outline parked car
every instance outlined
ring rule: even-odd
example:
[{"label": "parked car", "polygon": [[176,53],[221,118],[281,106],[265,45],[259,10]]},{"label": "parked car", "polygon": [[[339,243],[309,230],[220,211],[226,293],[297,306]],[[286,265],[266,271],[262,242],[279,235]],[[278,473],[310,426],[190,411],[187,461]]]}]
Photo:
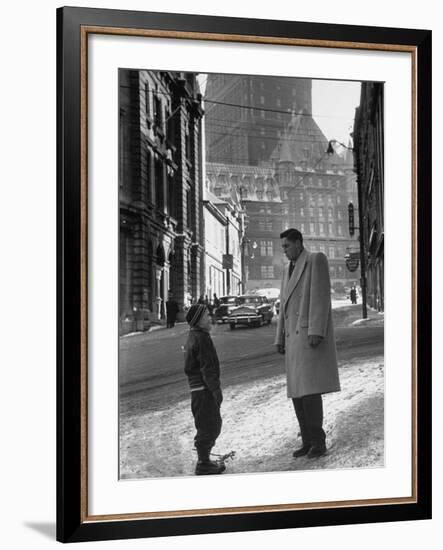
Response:
[{"label": "parked car", "polygon": [[260,326],[264,324],[270,324],[273,316],[273,308],[266,296],[254,295],[244,295],[236,298],[237,306],[231,312],[228,318],[228,320],[231,330],[235,329],[237,325]]},{"label": "parked car", "polygon": [[213,322],[218,323],[225,323],[228,319],[230,312],[237,306],[237,302],[238,296],[223,296],[219,298],[221,304],[214,310],[213,315]]}]

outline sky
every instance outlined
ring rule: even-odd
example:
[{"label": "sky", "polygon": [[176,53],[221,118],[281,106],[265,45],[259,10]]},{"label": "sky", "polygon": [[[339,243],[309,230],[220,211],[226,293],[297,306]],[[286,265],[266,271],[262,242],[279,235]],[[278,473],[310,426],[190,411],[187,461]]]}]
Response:
[{"label": "sky", "polygon": [[313,80],[312,85],[312,105],[313,117],[322,130],[328,140],[334,139],[348,145],[351,131],[352,132],[355,108],[359,105],[361,82],[321,80]]}]

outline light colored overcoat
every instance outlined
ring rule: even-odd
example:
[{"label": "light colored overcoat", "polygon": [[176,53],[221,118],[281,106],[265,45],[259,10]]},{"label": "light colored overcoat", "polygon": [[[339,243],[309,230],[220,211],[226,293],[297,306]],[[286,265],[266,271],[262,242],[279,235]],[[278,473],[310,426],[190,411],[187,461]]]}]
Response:
[{"label": "light colored overcoat", "polygon": [[[291,398],[298,398],[306,395],[339,391],[340,387],[331,306],[329,267],[327,257],[322,253],[310,253],[304,248],[295,263],[292,274],[289,280],[289,267],[285,268],[282,282],[280,298],[281,302],[275,344],[285,345],[285,360],[287,380],[287,395]],[[308,344],[308,335],[318,335],[323,337],[321,342],[315,349]]]}]

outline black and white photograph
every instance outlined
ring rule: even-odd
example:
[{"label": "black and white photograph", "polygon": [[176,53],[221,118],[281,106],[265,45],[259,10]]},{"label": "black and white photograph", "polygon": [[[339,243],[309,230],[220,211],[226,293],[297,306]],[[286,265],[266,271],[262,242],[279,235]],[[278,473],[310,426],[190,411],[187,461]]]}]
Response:
[{"label": "black and white photograph", "polygon": [[317,470],[370,469],[385,467],[384,254],[384,82],[354,81],[243,74],[181,72],[120,68],[118,78],[119,115],[118,142],[119,226],[119,396],[119,480]]}]

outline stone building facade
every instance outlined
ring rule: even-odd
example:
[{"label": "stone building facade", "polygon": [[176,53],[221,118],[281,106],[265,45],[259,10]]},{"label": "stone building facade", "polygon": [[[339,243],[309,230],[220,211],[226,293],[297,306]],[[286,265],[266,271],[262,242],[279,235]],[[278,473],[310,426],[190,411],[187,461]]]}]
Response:
[{"label": "stone building facade", "polygon": [[348,149],[342,154],[327,155],[328,141],[309,113],[302,111],[291,115],[291,120],[284,129],[266,164],[260,166],[232,165],[220,163],[206,163],[206,178],[212,192],[217,196],[225,196],[237,191],[241,207],[245,213],[245,235],[242,242],[243,274],[245,289],[249,291],[267,288],[279,288],[285,261],[281,248],[279,234],[289,227],[296,227],[303,233],[305,246],[311,251],[324,252],[329,258],[332,286],[339,291],[359,281],[359,271],[351,273],[346,267],[345,257],[348,253],[359,251],[358,230],[352,238],[349,234],[348,205],[351,201],[355,207],[355,225],[358,225],[358,199],[352,152]]},{"label": "stone building facade", "polygon": [[367,304],[380,311],[384,311],[384,130],[384,122],[383,83],[371,82],[362,83],[360,106],[357,111],[354,127],[355,168],[360,189],[363,243],[366,265]]},{"label": "stone building facade", "polygon": [[205,278],[206,282],[205,293],[212,300],[214,292],[219,297],[225,295],[226,289],[225,272],[223,266],[223,256],[226,252],[226,230],[227,222],[226,218],[223,214],[217,207],[213,199],[210,195],[204,202],[205,245]]},{"label": "stone building facade", "polygon": [[349,272],[344,259],[349,252],[359,252],[358,231],[351,237],[349,231],[348,206],[351,202],[356,208],[354,227],[358,224],[358,199],[356,177],[354,170],[352,149],[351,145],[341,154],[335,153],[328,155],[328,141],[314,119],[306,112],[293,113],[292,119],[271,157],[275,171],[275,177],[280,189],[282,204],[282,226],[299,228],[304,237],[304,243],[311,252],[324,252],[329,260],[331,283],[336,290],[342,290],[360,279],[358,272]]},{"label": "stone building facade", "polygon": [[203,289],[204,271],[202,191],[201,128],[203,112],[198,84],[194,75],[190,73],[126,70],[119,70],[119,197],[120,219],[119,284],[120,334],[142,329],[164,318],[168,291],[172,291],[182,313],[189,296],[199,296]]},{"label": "stone building facade", "polygon": [[225,164],[255,166],[268,163],[276,142],[281,136],[284,128],[288,124],[293,109],[302,109],[311,114],[312,109],[311,98],[312,81],[308,79],[297,79],[284,77],[245,75],[211,74],[207,80],[205,98],[206,157],[208,162]]},{"label": "stone building facade", "polygon": [[244,212],[244,234],[239,243],[242,260],[242,280],[241,291],[245,292],[261,288],[274,287],[276,278],[280,277],[281,263],[281,255],[279,234],[281,230],[281,204],[279,188],[273,176],[273,170],[269,167],[230,165],[206,163],[206,178],[212,192],[219,197],[236,197],[239,209]]}]

